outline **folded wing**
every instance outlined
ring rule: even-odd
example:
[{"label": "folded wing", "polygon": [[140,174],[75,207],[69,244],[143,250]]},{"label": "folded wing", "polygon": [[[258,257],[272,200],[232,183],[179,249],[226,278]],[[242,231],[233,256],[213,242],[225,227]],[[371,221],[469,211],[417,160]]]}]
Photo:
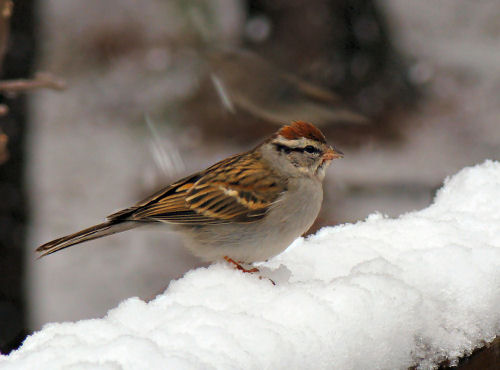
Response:
[{"label": "folded wing", "polygon": [[286,189],[279,177],[274,173],[261,161],[251,157],[258,153],[246,153],[231,157],[214,165],[206,170],[183,179],[173,184],[132,207],[108,216],[109,221],[127,220],[134,221],[157,221],[180,224],[216,224],[234,222],[251,222],[261,219],[279,198],[280,194]]}]

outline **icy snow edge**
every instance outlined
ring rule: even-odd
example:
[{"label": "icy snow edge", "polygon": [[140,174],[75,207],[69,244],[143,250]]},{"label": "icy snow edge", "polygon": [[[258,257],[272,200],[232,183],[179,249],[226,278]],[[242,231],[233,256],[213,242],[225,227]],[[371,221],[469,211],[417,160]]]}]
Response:
[{"label": "icy snow edge", "polygon": [[222,263],[191,271],[178,281],[172,282],[166,292],[147,304],[136,297],[126,300],[101,319],[49,324],[28,338],[19,350],[0,358],[0,369],[57,369],[61,368],[124,369],[263,369],[307,368],[324,369],[404,369],[415,364],[427,369],[446,358],[452,361],[500,335],[500,185],[500,162],[487,161],[480,165],[464,169],[446,181],[429,208],[390,219],[375,213],[362,222],[324,228],[310,238],[297,240],[285,253],[260,266],[263,272],[272,271],[276,286],[256,275],[243,274]]}]

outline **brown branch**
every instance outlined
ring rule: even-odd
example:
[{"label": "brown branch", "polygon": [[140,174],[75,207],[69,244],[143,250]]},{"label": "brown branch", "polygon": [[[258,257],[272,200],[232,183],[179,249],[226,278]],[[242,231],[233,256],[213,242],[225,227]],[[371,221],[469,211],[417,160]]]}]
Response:
[{"label": "brown branch", "polygon": [[64,81],[57,79],[53,76],[47,73],[37,73],[34,79],[24,79],[8,80],[0,81],[0,91],[7,92],[18,92],[29,91],[38,89],[43,88],[47,88],[57,90],[63,90],[67,87]]}]

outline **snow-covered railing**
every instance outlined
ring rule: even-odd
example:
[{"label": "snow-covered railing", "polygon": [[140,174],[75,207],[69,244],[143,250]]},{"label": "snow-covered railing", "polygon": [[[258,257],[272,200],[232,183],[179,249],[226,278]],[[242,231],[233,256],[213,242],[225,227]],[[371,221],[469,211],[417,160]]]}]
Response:
[{"label": "snow-covered railing", "polygon": [[19,350],[0,359],[0,369],[56,369],[60,368],[145,369],[404,369],[414,365],[427,369],[446,359],[452,362],[500,335],[500,163],[488,161],[481,165],[464,169],[446,182],[429,208],[390,219],[375,213],[362,222],[324,228],[311,238],[297,240],[285,253],[260,266],[263,274],[270,274],[276,285],[255,275],[244,274],[224,264],[218,264],[188,272],[183,278],[171,283],[165,293],[148,303],[135,298],[128,299],[101,319],[49,324],[28,338]]}]

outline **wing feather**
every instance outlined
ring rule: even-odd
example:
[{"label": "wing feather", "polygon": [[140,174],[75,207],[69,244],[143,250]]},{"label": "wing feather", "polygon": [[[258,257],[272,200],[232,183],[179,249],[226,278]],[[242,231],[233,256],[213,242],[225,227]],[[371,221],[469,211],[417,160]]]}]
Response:
[{"label": "wing feather", "polygon": [[251,222],[262,218],[286,188],[282,179],[261,160],[257,152],[247,152],[219,162],[206,170],[183,179],[165,188],[131,207],[108,216],[108,220],[127,219],[137,221],[158,221],[181,224],[212,224],[234,222]]}]

